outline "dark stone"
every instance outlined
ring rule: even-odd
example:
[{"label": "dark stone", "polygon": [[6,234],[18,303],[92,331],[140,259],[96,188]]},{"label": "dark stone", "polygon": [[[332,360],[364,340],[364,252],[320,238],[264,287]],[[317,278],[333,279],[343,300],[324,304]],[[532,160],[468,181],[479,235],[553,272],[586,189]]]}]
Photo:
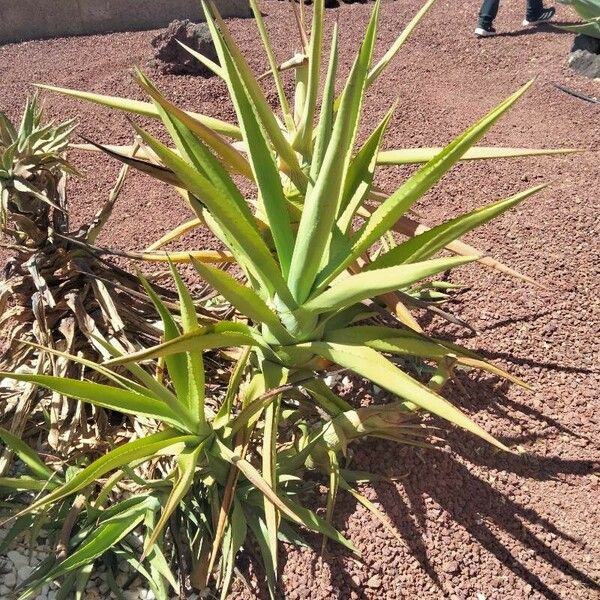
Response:
[{"label": "dark stone", "polygon": [[205,77],[210,77],[213,73],[177,43],[180,42],[202,54],[211,60],[218,63],[218,57],[208,27],[205,23],[194,23],[187,20],[175,20],[170,23],[166,30],[155,37],[152,41],[152,45],[155,49],[155,57],[154,64],[165,74],[184,74],[201,75]]},{"label": "dark stone", "polygon": [[579,34],[575,36],[571,52],[575,52],[578,50],[583,50],[595,54],[600,54],[600,39],[595,38],[584,34]]},{"label": "dark stone", "polygon": [[600,77],[600,54],[596,54],[585,50],[578,50],[571,53],[568,62],[570,67],[579,73],[587,77],[595,79]]}]

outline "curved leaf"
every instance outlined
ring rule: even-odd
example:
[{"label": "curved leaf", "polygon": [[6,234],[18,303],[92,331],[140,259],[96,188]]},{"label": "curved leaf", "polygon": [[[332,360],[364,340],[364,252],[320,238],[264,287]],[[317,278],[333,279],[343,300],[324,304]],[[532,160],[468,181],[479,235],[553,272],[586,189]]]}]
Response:
[{"label": "curved leaf", "polygon": [[476,260],[476,257],[453,257],[436,259],[407,265],[402,265],[367,271],[348,277],[309,301],[300,308],[308,312],[321,313],[342,308],[381,294],[402,288],[422,279]]},{"label": "curved leaf", "polygon": [[443,398],[399,369],[381,354],[367,347],[356,346],[327,342],[311,342],[297,345],[298,347],[310,349],[321,356],[353,371],[385,389],[429,412],[437,415],[477,435],[483,439],[503,450],[510,451],[507,447],[485,431],[460,410]]}]

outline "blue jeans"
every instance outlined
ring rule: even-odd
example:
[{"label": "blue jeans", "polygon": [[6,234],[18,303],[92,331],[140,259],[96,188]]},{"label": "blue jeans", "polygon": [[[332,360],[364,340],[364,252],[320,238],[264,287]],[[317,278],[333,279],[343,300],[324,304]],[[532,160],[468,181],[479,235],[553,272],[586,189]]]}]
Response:
[{"label": "blue jeans", "polygon": [[[500,0],[483,0],[483,2],[479,14],[479,26],[483,27],[491,25],[498,12]],[[534,20],[539,17],[543,9],[543,0],[527,0],[526,19],[529,20]]]}]

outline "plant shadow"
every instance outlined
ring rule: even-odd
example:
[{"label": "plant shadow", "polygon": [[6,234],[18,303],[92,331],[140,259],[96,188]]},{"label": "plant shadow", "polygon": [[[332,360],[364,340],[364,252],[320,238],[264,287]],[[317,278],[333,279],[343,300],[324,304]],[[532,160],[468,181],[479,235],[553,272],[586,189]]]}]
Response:
[{"label": "plant shadow", "polygon": [[[372,482],[370,499],[378,503],[401,537],[409,553],[429,580],[439,591],[440,597],[454,593],[448,574],[436,559],[432,560],[427,542],[428,531],[435,527],[451,536],[455,524],[465,530],[483,550],[492,555],[525,584],[549,600],[561,600],[565,589],[555,590],[544,574],[549,568],[571,579],[575,585],[584,586],[593,593],[600,593],[600,584],[561,553],[557,546],[564,543],[577,546],[582,543],[522,501],[515,499],[511,492],[524,488],[529,481],[552,481],[571,475],[585,476],[600,470],[598,461],[564,459],[556,456],[502,453],[451,427],[444,435],[444,443],[460,451],[451,454],[447,449],[416,449],[378,440],[371,440],[356,446],[351,468],[369,471],[394,481]],[[484,409],[520,424],[526,432],[532,419],[543,424],[542,431],[501,439],[512,446],[545,438],[547,429],[592,443],[584,434],[567,427],[538,409],[523,405],[507,397],[505,383],[492,376],[476,379],[460,374],[460,386],[450,386],[445,395],[454,403],[472,413]],[[361,600],[366,598],[363,584],[358,585],[349,567],[355,560],[346,549],[329,542],[322,558],[328,565],[330,584],[339,597]],[[343,493],[337,504],[334,525],[341,531],[346,530],[351,517],[357,513],[357,501]],[[490,468],[490,478],[499,477],[510,492],[501,491],[473,471],[471,465]],[[307,540],[317,558],[321,551],[321,537],[307,535]],[[523,550],[546,566],[534,570],[522,556]],[[370,514],[362,528],[382,527]],[[323,571],[311,563],[312,577],[323,578]],[[372,553],[367,555],[365,565],[384,558]],[[285,590],[280,586],[278,598],[285,598]],[[433,506],[437,522],[432,523],[431,514]],[[435,426],[446,427],[440,422],[433,422]]]},{"label": "plant shadow", "polygon": [[[400,535],[408,551],[443,597],[453,591],[443,568],[430,558],[425,534],[437,524],[431,522],[431,509],[442,521],[436,526],[448,532],[448,521],[461,527],[486,551],[493,556],[523,582],[550,600],[561,600],[563,591],[556,591],[522,560],[504,540],[511,538],[548,566],[595,593],[600,592],[600,584],[556,550],[554,540],[558,538],[571,544],[580,543],[537,512],[512,499],[476,475],[463,463],[462,458],[506,471],[509,482],[513,483],[517,476],[537,480],[549,480],[565,474],[587,474],[599,468],[595,461],[505,455],[499,468],[497,454],[490,451],[479,454],[477,450],[467,449],[461,457],[434,450],[413,450],[392,445],[388,442],[375,442],[367,452],[357,452],[355,469],[375,470],[389,478],[402,477],[397,481],[372,483],[373,497]],[[339,501],[335,524],[342,529],[357,508],[357,503],[350,497]],[[324,558],[330,561],[332,572],[347,570],[349,553],[335,548]],[[409,473],[400,473],[392,469],[381,472],[382,461],[373,458],[394,455],[394,463],[409,467]],[[347,571],[343,588],[353,590],[355,599],[365,597]],[[367,527],[381,526],[370,517]],[[543,529],[542,533],[535,533],[534,528]]]},{"label": "plant shadow", "polygon": [[568,34],[572,35],[574,33],[559,29],[555,26],[572,25],[572,22],[554,21],[551,23],[546,23],[535,26],[532,26],[512,31],[499,32],[494,37],[517,37],[531,35],[538,33],[552,33],[560,35]]}]

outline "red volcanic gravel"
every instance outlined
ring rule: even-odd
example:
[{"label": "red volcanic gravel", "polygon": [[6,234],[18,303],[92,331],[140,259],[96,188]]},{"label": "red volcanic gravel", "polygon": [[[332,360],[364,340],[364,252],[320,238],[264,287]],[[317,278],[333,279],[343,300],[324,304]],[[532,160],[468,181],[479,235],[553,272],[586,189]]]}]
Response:
[{"label": "red volcanic gravel", "polygon": [[[473,35],[478,7],[477,0],[439,0],[382,80],[369,93],[362,134],[372,129],[396,97],[400,101],[387,135],[387,147],[442,145],[530,78],[538,78],[533,88],[484,140],[487,145],[582,148],[587,151],[578,155],[465,163],[455,168],[416,208],[431,224],[542,182],[553,182],[549,188],[469,237],[468,241],[538,280],[546,288],[538,289],[474,265],[453,274],[453,280],[471,286],[449,309],[478,329],[476,336],[436,319],[422,319],[427,329],[475,348],[536,387],[532,394],[488,376],[465,376],[446,393],[486,428],[508,444],[526,449],[526,455],[499,454],[470,435],[454,430],[443,433],[449,444],[439,450],[416,450],[374,440],[355,447],[353,465],[397,480],[360,487],[389,516],[404,542],[399,544],[362,506],[342,495],[334,522],[357,546],[363,558],[359,561],[331,544],[319,559],[320,540],[308,536],[308,549],[283,548],[279,597],[291,599],[497,599],[546,598],[576,600],[600,598],[599,418],[600,350],[599,252],[600,108],[560,92],[550,82],[558,82],[590,95],[600,95],[598,83],[573,74],[565,64],[573,36],[549,27],[521,30],[524,2],[503,0],[496,24],[500,36],[479,41]],[[133,64],[146,68],[151,59],[150,41],[157,31],[32,42],[0,47],[0,108],[18,116],[31,82],[41,82],[142,99],[129,73]],[[175,195],[165,187],[136,174],[129,179],[113,219],[99,243],[117,248],[140,249],[191,215]],[[82,134],[101,143],[129,143],[133,137],[125,117],[106,109],[51,94],[43,94],[48,114],[57,118],[78,117]],[[120,167],[106,158],[72,152],[72,158],[85,177],[69,186],[74,227],[92,216],[106,198]],[[181,106],[230,120],[234,115],[222,82],[186,76],[163,76],[149,69],[150,76]],[[351,4],[327,11],[328,25],[339,19],[342,37],[342,69],[348,69],[371,9],[370,4]],[[288,4],[271,0],[262,4],[279,59],[288,59],[294,49],[295,31]],[[381,54],[421,5],[421,0],[384,2],[377,50]],[[258,36],[250,20],[232,20],[231,27],[257,73],[266,71],[266,60],[258,46]],[[410,170],[396,167],[379,174],[379,183],[391,192]],[[180,242],[181,249],[216,246],[207,232],[200,231]],[[557,18],[561,21],[573,20],[573,13],[559,4]],[[238,581],[231,597],[246,598],[250,595]],[[260,576],[249,581],[260,589]]]}]

